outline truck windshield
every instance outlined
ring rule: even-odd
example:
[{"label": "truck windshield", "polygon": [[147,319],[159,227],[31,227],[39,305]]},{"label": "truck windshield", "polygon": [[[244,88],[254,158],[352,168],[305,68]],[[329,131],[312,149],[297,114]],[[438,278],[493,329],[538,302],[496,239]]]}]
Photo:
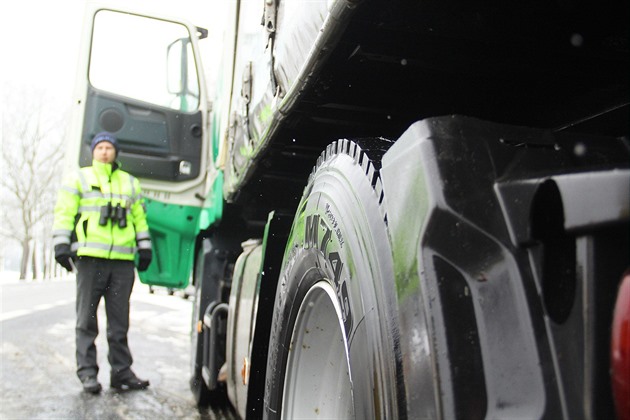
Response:
[{"label": "truck windshield", "polygon": [[185,112],[196,111],[199,105],[199,83],[188,29],[182,24],[135,15],[107,10],[100,10],[95,16],[89,72],[89,80],[94,88],[127,97]]}]

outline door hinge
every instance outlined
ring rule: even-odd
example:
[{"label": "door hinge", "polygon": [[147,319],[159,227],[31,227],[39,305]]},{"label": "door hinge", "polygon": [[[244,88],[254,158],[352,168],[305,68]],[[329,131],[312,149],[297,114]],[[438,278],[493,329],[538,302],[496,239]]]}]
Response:
[{"label": "door hinge", "polygon": [[244,69],[242,78],[241,95],[244,100],[246,105],[250,104],[252,92],[252,63],[248,62]]},{"label": "door hinge", "polygon": [[276,0],[264,0],[264,16],[263,14],[262,24],[270,35],[270,36],[275,33],[276,27],[277,5]]}]

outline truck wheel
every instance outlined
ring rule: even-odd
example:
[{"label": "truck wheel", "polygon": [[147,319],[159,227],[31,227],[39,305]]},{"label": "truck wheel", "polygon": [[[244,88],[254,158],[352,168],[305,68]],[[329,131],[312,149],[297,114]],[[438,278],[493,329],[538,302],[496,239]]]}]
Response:
[{"label": "truck wheel", "polygon": [[311,176],[294,221],[277,289],[270,336],[264,404],[266,418],[404,418],[405,394],[403,390],[400,349],[398,345],[393,266],[378,174],[381,162],[367,159],[374,150],[379,158],[390,144],[381,140],[371,143],[366,153],[366,146],[343,140],[331,145],[322,156]]},{"label": "truck wheel", "polygon": [[224,274],[226,263],[225,255],[212,247],[211,241],[205,238],[198,251],[194,273],[195,295],[192,314],[191,339],[191,373],[190,386],[196,403],[200,406],[215,405],[221,405],[226,400],[224,387],[220,386],[217,390],[209,390],[202,377],[202,373],[204,353],[204,332],[208,332],[203,327],[203,319],[206,308],[213,303],[220,301],[220,281]]}]

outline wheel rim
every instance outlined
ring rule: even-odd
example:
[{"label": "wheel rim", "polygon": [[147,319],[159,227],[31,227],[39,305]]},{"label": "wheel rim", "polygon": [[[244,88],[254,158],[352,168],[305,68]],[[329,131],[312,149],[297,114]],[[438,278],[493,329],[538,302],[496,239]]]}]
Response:
[{"label": "wheel rim", "polygon": [[354,417],[354,408],[349,363],[347,338],[344,331],[340,308],[334,290],[327,281],[319,281],[308,291],[297,314],[288,355],[284,387],[282,409],[282,417],[287,419],[320,417],[321,418],[347,418]]}]

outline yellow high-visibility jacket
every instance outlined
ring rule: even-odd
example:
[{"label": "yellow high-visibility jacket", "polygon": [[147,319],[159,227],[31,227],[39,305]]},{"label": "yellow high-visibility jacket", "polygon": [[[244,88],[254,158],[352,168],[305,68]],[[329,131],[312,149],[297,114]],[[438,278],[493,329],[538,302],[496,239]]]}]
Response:
[{"label": "yellow high-visibility jacket", "polygon": [[[53,232],[53,245],[70,244],[72,250],[79,256],[88,256],[100,258],[122,260],[134,260],[137,249],[151,249],[151,241],[139,182],[135,177],[118,168],[117,164],[106,164],[93,160],[92,166],[82,168],[66,180],[59,191],[54,213]],[[122,227],[119,219],[110,217],[102,218],[103,207],[107,208],[109,203],[115,209],[118,205],[126,211],[126,226]],[[76,235],[76,242],[72,242],[73,231]]]}]

